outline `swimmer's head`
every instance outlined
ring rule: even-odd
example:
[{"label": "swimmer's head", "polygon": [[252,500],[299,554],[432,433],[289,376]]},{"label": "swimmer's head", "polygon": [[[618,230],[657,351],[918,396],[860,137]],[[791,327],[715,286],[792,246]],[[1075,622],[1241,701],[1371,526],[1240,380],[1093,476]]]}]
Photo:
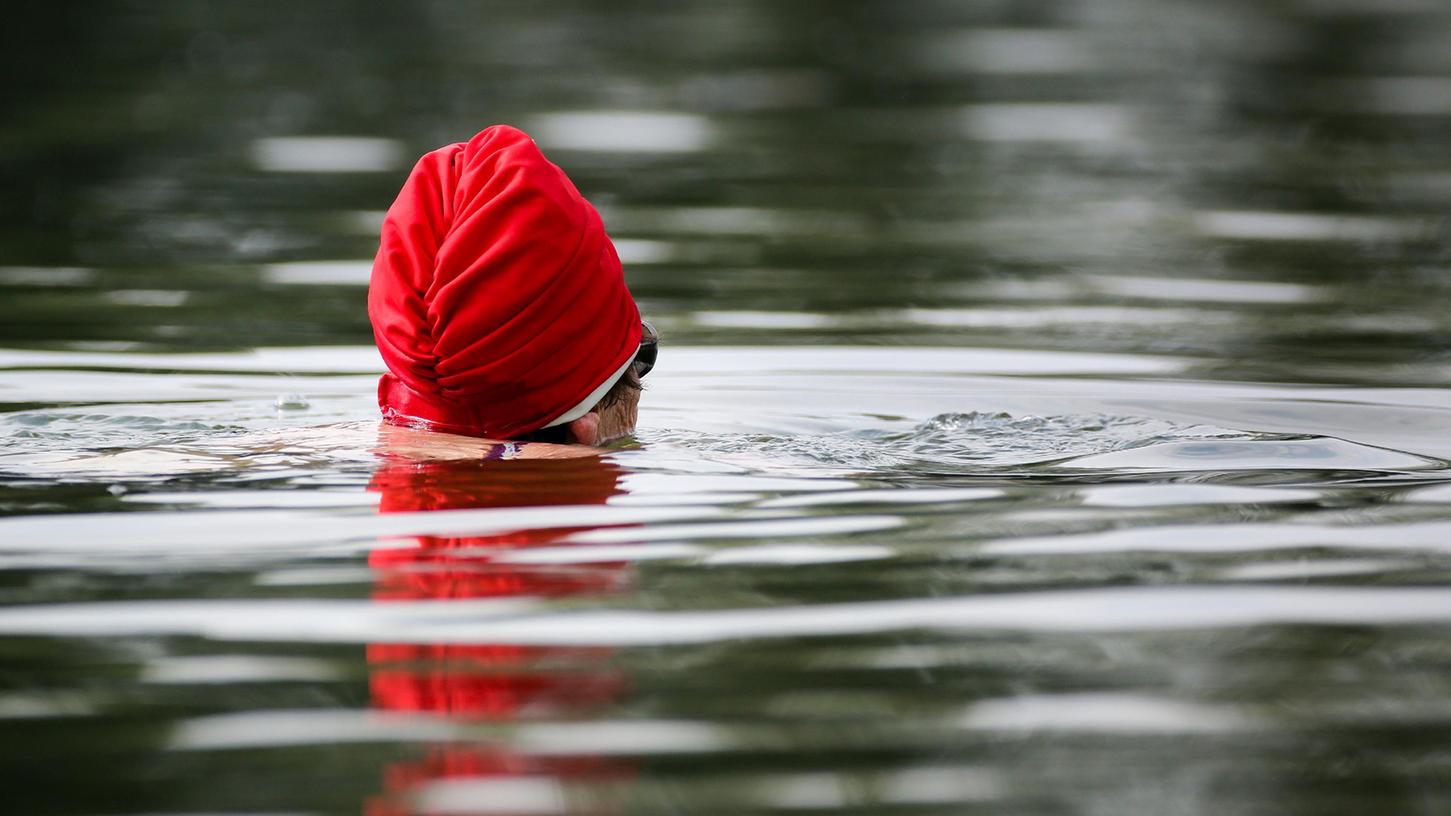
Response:
[{"label": "swimmer's head", "polygon": [[493,126],[467,141],[431,151],[418,161],[385,218],[368,292],[368,313],[387,370],[379,383],[379,405],[387,422],[498,440],[548,436],[563,441],[597,444],[632,432],[638,403],[640,358],[653,351],[653,331],[643,327],[634,301],[625,284],[620,262],[598,214],[559,168],[546,159],[528,135],[508,126]]}]

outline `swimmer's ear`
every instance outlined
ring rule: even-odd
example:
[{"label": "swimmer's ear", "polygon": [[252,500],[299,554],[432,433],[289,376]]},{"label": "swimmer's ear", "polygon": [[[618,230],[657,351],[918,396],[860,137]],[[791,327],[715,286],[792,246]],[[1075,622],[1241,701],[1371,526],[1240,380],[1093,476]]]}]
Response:
[{"label": "swimmer's ear", "polygon": [[600,444],[599,414],[591,410],[579,418],[571,421],[567,426],[574,443],[593,446]]}]

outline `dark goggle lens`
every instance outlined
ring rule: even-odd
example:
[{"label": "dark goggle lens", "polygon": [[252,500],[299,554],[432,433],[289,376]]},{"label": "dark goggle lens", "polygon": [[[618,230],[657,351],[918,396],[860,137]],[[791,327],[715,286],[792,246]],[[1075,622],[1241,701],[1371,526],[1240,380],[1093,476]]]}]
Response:
[{"label": "dark goggle lens", "polygon": [[652,370],[655,365],[658,355],[658,341],[653,327],[648,323],[643,323],[644,335],[641,340],[638,351],[633,364],[636,369],[637,376],[642,378]]}]

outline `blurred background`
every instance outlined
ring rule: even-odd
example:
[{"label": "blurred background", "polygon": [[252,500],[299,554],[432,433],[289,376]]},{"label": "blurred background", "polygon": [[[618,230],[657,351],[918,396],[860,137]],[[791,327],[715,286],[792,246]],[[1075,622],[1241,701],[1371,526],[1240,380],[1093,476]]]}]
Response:
[{"label": "blurred background", "polygon": [[0,346],[86,350],[175,350],[370,343],[363,298],[378,222],[417,155],[498,122],[526,128],[604,214],[637,297],[674,343],[899,344],[1150,352],[1193,358],[1199,377],[1444,384],[1451,345],[1446,214],[1451,192],[1451,11],[1441,0],[795,0],[672,0],[668,2],[97,2],[9,4],[0,42]]}]

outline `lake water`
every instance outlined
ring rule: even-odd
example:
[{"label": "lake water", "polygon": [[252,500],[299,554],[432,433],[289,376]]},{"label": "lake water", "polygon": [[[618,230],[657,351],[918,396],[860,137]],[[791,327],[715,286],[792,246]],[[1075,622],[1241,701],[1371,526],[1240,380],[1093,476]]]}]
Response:
[{"label": "lake water", "polygon": [[[5,812],[31,814],[475,814],[614,813],[1433,814],[1451,811],[1451,142],[1451,9],[1431,0],[896,2],[690,2],[666,4],[91,4],[87,14],[27,5],[4,36],[0,225],[0,730]],[[497,121],[525,127],[601,209],[643,310],[665,335],[635,437],[600,459],[495,461],[410,456],[412,440],[376,421],[377,372],[362,300],[378,224],[413,156]]]}]

